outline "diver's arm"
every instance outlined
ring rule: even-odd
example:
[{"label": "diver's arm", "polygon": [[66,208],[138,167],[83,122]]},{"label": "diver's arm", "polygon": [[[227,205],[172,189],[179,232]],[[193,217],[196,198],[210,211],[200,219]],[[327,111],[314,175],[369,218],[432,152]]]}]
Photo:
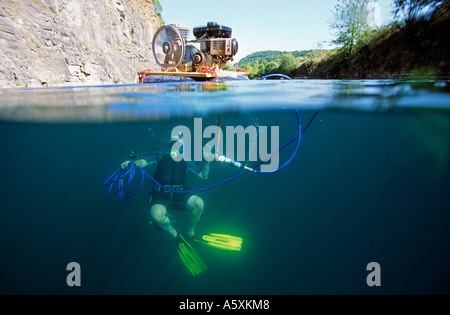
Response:
[{"label": "diver's arm", "polygon": [[[156,160],[152,160],[148,161],[145,159],[139,159],[132,162],[137,166],[141,167],[142,168],[149,166],[150,166],[157,163],[157,161]],[[129,159],[121,164],[122,169],[125,169],[131,161]]]},{"label": "diver's arm", "polygon": [[209,176],[210,164],[211,163],[207,161],[204,166],[201,172],[199,173],[199,177],[205,180],[207,180]]},{"label": "diver's arm", "polygon": [[147,167],[153,165],[157,163],[157,161],[153,159],[152,160],[140,159],[133,162],[138,166],[142,168]]},{"label": "diver's arm", "polygon": [[190,167],[189,166],[188,171],[190,171],[198,177],[204,180],[207,180],[209,176],[210,164],[210,162],[206,162],[202,170],[199,172],[197,168]]}]

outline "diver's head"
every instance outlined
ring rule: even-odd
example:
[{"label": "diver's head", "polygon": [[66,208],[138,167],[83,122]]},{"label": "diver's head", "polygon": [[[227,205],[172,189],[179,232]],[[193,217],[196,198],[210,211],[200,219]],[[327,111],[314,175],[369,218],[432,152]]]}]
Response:
[{"label": "diver's head", "polygon": [[130,160],[132,160],[132,161],[136,159],[137,157],[137,155],[135,151],[130,151],[129,156]]},{"label": "diver's head", "polygon": [[180,144],[182,139],[178,136],[175,137],[171,137],[168,142],[169,147],[171,148],[175,143],[180,142]]}]

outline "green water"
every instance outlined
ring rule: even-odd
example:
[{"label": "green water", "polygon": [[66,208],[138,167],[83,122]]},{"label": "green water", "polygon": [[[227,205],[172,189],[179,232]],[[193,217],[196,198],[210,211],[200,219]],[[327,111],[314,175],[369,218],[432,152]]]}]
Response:
[{"label": "green water", "polygon": [[[80,113],[72,108],[70,99],[62,99],[64,118],[49,119],[43,101],[30,105],[33,91],[1,93],[2,105],[17,102],[6,110],[3,106],[0,128],[1,162],[0,240],[0,292],[4,294],[344,294],[450,294],[450,197],[450,115],[447,91],[434,88],[413,93],[402,85],[396,95],[367,83],[350,93],[329,82],[313,82],[294,85],[272,82],[255,95],[250,88],[231,84],[231,90],[207,94],[196,86],[184,94],[166,86],[150,95],[145,90],[144,97],[125,87],[122,96],[107,87],[93,88],[96,95],[73,97],[78,101],[91,100],[95,105],[84,104],[83,111],[94,111],[98,99],[112,98],[112,103],[99,101],[101,114],[88,123],[75,117]],[[194,117],[203,117],[204,125],[216,125],[220,112],[222,125],[241,125],[280,126],[280,145],[296,135],[295,96],[299,86],[308,96],[298,94],[301,122],[304,127],[318,109],[317,116],[302,136],[299,152],[288,166],[275,174],[248,174],[214,189],[199,193],[205,203],[204,215],[197,227],[197,233],[217,232],[241,236],[244,240],[241,252],[229,252],[194,244],[209,269],[194,278],[180,261],[172,240],[149,223],[150,218],[147,200],[152,184],[147,178],[136,197],[125,200],[109,193],[103,181],[126,160],[130,149],[142,154],[164,149],[171,130],[175,125],[191,125]],[[213,162],[207,182],[191,177],[187,183],[195,189],[212,185],[238,174],[238,170]],[[69,287],[66,282],[68,262],[78,262],[81,267],[81,287]],[[375,261],[381,266],[381,287],[367,286],[367,264]],[[280,152],[280,165],[289,158],[296,145],[292,144]],[[184,228],[185,213],[177,212],[174,216],[175,227]],[[35,95],[41,96],[62,93],[54,90],[38,90]],[[255,107],[257,97],[273,107]],[[415,104],[406,107],[405,101],[415,97]],[[212,108],[205,107],[211,100],[220,104]],[[195,111],[185,104],[199,104]],[[113,108],[116,116],[105,116]]]}]

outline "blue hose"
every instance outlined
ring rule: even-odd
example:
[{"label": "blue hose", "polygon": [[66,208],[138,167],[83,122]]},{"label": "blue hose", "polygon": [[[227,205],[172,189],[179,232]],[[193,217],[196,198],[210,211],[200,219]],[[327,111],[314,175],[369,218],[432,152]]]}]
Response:
[{"label": "blue hose", "polygon": [[293,80],[288,76],[283,74],[271,74],[264,76],[259,79],[260,80],[266,80],[268,78],[273,77],[284,78],[289,80]]},{"label": "blue hose", "polygon": [[[247,170],[223,181],[208,187],[192,190],[177,191],[165,187],[156,180],[141,168],[134,163],[130,162],[127,169],[118,168],[103,184],[109,186],[109,193],[113,194],[117,194],[123,199],[127,199],[136,195],[141,188],[143,184],[145,176],[146,176],[156,184],[167,191],[177,193],[195,193],[210,190],[236,179],[251,171]],[[262,161],[255,165],[253,169],[259,166],[270,159],[273,155],[278,154],[281,150],[285,149],[288,145],[297,140],[296,146],[294,151],[288,160],[281,166],[273,171],[265,172],[253,170],[259,174],[269,174],[274,173],[284,168],[293,160],[297,153],[301,142],[301,135],[305,132],[319,112],[317,110],[304,129],[302,129],[299,112],[295,109],[298,127],[297,135],[291,139],[277,151],[271,154],[266,161]],[[141,181],[138,187],[133,193],[129,193],[130,186],[135,174],[137,168],[141,173]],[[259,80],[264,80],[268,77],[273,77],[277,76],[292,80],[287,76],[279,74],[272,74],[263,77]],[[116,185],[117,189],[113,189]]]},{"label": "blue hose", "polygon": [[[130,163],[128,168],[124,169],[120,168],[113,173],[104,183],[104,185],[109,185],[109,194],[117,194],[123,199],[128,199],[136,195],[141,188],[143,184],[146,172],[141,168],[137,166],[133,163]],[[129,194],[130,185],[133,180],[135,173],[137,167],[141,172],[141,181],[139,186],[133,193]],[[115,191],[114,188],[116,185],[117,189]]]},{"label": "blue hose", "polygon": [[291,143],[297,139],[297,142],[296,147],[290,158],[281,166],[275,170],[274,171],[264,172],[259,171],[255,170],[254,171],[259,174],[269,174],[274,173],[284,168],[285,167],[292,161],[296,154],[299,148],[300,144],[302,131],[300,119],[299,114],[297,109],[295,110],[297,119],[298,127],[298,132],[296,136],[290,140],[277,151],[271,154],[267,160],[266,161],[262,161],[257,164],[253,167],[253,169],[265,162],[269,160],[276,154],[277,154]]},{"label": "blue hose", "polygon": [[[267,161],[271,159],[271,157],[278,153],[291,143],[297,139],[297,142],[296,147],[293,153],[289,159],[280,167],[273,171],[267,172],[255,171],[256,173],[261,174],[269,174],[274,173],[284,168],[285,167],[292,161],[296,154],[299,148],[301,140],[301,136],[302,132],[300,118],[298,110],[297,109],[295,110],[296,114],[297,121],[298,127],[298,131],[296,136],[290,140],[277,151],[271,154],[267,160],[265,160]],[[283,74],[270,74],[262,77],[260,80],[266,80],[267,78],[274,77],[284,78],[289,80],[293,80],[290,77]],[[260,162],[252,168],[255,168],[265,162],[265,161]]]}]

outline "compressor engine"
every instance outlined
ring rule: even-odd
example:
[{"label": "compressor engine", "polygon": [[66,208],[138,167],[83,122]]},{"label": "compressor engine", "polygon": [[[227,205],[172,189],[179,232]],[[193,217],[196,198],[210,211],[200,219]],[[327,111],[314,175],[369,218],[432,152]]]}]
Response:
[{"label": "compressor engine", "polygon": [[[181,26],[172,24],[161,27],[156,33],[153,39],[153,54],[158,65],[165,70],[170,68],[174,68],[178,71],[193,71],[197,72],[203,67],[207,67],[217,69],[222,69],[228,61],[233,61],[233,56],[238,52],[238,45],[237,40],[231,37],[232,29],[228,27],[220,25],[215,22],[208,22],[206,27],[197,27],[192,30],[196,40],[187,41],[188,29]],[[193,44],[199,44],[200,49],[196,48]]]},{"label": "compressor engine", "polygon": [[197,71],[201,67],[209,67],[222,69],[228,61],[233,61],[233,56],[238,52],[238,45],[237,40],[231,37],[232,29],[228,27],[220,25],[214,22],[209,22],[206,27],[200,27],[194,28],[193,32],[196,40],[192,42],[200,44],[200,50],[193,54],[193,63]]}]

